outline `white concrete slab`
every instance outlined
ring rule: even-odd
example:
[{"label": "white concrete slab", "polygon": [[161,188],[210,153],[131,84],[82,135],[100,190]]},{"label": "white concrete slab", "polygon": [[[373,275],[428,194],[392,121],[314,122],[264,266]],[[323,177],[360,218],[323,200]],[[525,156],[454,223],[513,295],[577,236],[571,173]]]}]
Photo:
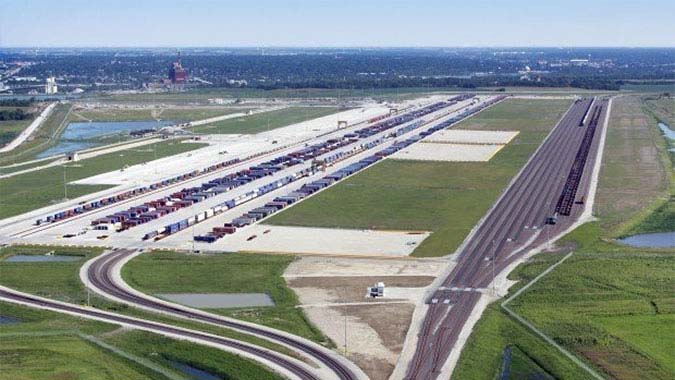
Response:
[{"label": "white concrete slab", "polygon": [[418,143],[405,148],[391,156],[392,159],[406,160],[429,161],[464,162],[483,162],[488,161],[500,150],[505,146],[503,145],[481,144],[456,144],[434,143]]},{"label": "white concrete slab", "polygon": [[519,131],[494,131],[472,130],[446,129],[429,136],[423,141],[428,142],[454,143],[465,144],[508,144],[514,137],[518,135]]},{"label": "white concrete slab", "polygon": [[[260,225],[253,225],[245,228],[235,234],[227,236],[210,245],[209,249],[228,251],[244,251],[278,253],[288,253],[334,255],[375,256],[408,256],[430,233],[426,232],[384,231],[295,227]],[[249,240],[252,236],[256,237]]]}]

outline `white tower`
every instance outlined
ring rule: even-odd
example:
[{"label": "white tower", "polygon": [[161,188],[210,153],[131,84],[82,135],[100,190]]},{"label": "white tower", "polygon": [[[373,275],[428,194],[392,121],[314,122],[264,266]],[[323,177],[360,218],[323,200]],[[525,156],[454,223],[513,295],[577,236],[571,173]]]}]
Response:
[{"label": "white tower", "polygon": [[55,77],[48,77],[46,81],[45,90],[45,94],[55,94],[59,91],[57,86]]}]

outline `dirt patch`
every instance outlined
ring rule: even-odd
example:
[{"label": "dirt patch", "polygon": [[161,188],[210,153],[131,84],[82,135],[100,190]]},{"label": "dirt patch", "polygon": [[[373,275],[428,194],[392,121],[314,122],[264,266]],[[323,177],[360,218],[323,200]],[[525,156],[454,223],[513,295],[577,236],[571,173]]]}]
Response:
[{"label": "dirt patch", "polygon": [[284,274],[287,279],[305,277],[336,277],[345,276],[349,277],[362,276],[370,277],[381,276],[437,276],[452,263],[446,259],[385,259],[351,258],[316,256],[304,256],[290,264]]},{"label": "dirt patch", "polygon": [[[398,304],[394,305],[378,304],[378,305],[314,308],[306,311],[309,319],[314,323],[336,343],[338,351],[344,354],[346,345],[346,356],[352,360],[373,380],[387,380],[392,372],[404,342],[414,308],[413,304]],[[347,338],[345,342],[345,331]]]},{"label": "dirt patch", "polygon": [[[433,281],[435,277],[425,276],[400,277],[396,276],[389,277],[306,277],[294,279],[287,279],[288,285],[295,290],[304,305],[309,305],[352,302],[386,302],[397,301],[410,298],[399,296],[402,289],[426,287]],[[366,298],[366,288],[374,285],[378,282],[385,282],[385,298]],[[393,297],[387,295],[387,288],[396,288],[396,292],[391,292],[398,295]],[[415,292],[411,289],[410,293],[417,294],[421,292]]]},{"label": "dirt patch", "polygon": [[359,318],[373,328],[378,334],[382,340],[383,345],[388,349],[398,354],[400,353],[410,324],[414,305],[410,304],[394,304],[390,305],[382,304],[365,307],[351,306],[342,307],[343,313],[355,316]]}]

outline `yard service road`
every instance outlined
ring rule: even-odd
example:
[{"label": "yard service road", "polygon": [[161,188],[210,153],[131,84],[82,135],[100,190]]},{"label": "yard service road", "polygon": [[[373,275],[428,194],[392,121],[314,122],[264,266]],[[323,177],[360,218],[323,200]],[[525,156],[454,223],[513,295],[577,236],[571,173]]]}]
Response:
[{"label": "yard service road", "polygon": [[81,275],[89,287],[96,292],[113,300],[148,310],[194,321],[198,321],[231,329],[241,332],[254,335],[288,347],[313,360],[334,374],[334,378],[342,380],[348,380],[367,379],[366,375],[354,365],[330,350],[323,347],[306,339],[273,329],[220,316],[161,300],[129,289],[121,279],[120,272],[123,265],[140,252],[121,248],[93,259],[83,266]]},{"label": "yard service road", "polygon": [[76,316],[124,326],[140,330],[147,331],[170,337],[187,340],[197,343],[214,347],[250,358],[259,362],[289,378],[303,380],[322,380],[327,378],[318,374],[316,370],[297,360],[264,348],[215,335],[155,322],[103,311],[92,308],[84,307],[52,300],[16,291],[0,286],[0,300],[35,308],[44,309]]},{"label": "yard service road", "polygon": [[579,217],[585,207],[575,203],[569,216],[559,215],[555,225],[545,224],[546,218],[555,214],[556,206],[590,123],[590,116],[584,126],[578,126],[590,105],[589,115],[599,111],[599,124],[592,142],[576,199],[580,199],[589,189],[593,165],[598,149],[600,131],[607,112],[607,101],[596,99],[584,99],[573,104],[494,206],[472,236],[466,242],[459,255],[457,264],[427,301],[429,308],[419,334],[415,353],[407,368],[406,380],[423,380],[436,379],[442,372],[451,352],[462,349],[459,335],[494,276],[525,255],[529,250],[546,242],[549,236],[555,236],[570,227]]}]

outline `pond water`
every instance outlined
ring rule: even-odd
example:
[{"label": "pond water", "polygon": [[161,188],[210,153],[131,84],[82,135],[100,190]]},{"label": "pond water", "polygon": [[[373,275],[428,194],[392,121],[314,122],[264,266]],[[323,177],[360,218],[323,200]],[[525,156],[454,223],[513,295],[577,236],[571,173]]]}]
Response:
[{"label": "pond water", "polygon": [[3,325],[20,323],[20,320],[16,318],[8,316],[4,316],[0,315],[0,325]]},{"label": "pond water", "polygon": [[36,158],[40,158],[91,148],[101,144],[94,140],[102,137],[148,129],[158,129],[165,126],[175,125],[178,122],[170,120],[164,120],[158,121],[153,120],[149,121],[130,121],[108,122],[70,122],[61,136],[58,144],[38,154]]},{"label": "pond water", "polygon": [[675,232],[664,232],[662,233],[653,233],[634,235],[618,240],[622,243],[630,246],[644,248],[675,248]]},{"label": "pond water", "polygon": [[671,129],[668,125],[662,122],[659,122],[658,125],[661,130],[667,138],[675,140],[675,131]]},{"label": "pond water", "polygon": [[8,262],[21,262],[25,263],[36,262],[64,262],[77,261],[83,258],[83,256],[52,255],[13,255],[3,261]]},{"label": "pond water", "polygon": [[262,293],[174,293],[172,294],[158,294],[158,296],[167,300],[192,307],[201,308],[228,308],[251,307],[256,307],[275,306],[274,302],[269,295]]},{"label": "pond water", "polygon": [[192,380],[221,380],[221,378],[211,373],[191,366],[180,362],[174,361],[170,363],[177,369],[182,372],[186,375]]}]

